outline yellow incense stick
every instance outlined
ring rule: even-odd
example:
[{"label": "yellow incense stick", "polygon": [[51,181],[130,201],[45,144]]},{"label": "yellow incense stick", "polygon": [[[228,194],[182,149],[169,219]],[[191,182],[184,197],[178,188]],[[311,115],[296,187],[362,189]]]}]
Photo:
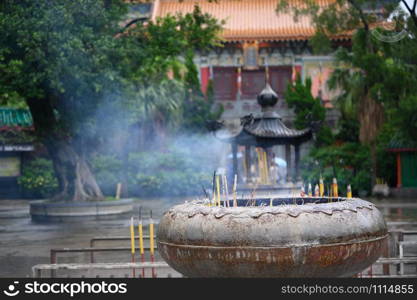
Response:
[{"label": "yellow incense stick", "polygon": [[333,178],[333,195],[334,197],[338,197],[338,190],[337,179],[335,178]]},{"label": "yellow incense stick", "polygon": [[150,254],[153,255],[154,255],[154,226],[153,221],[154,220],[150,219],[149,232],[150,238],[149,236],[150,240]]},{"label": "yellow incense stick", "polygon": [[135,246],[134,229],[134,221],[132,216],[131,221],[130,228],[131,244],[131,253],[134,254],[135,252]]},{"label": "yellow incense stick", "polygon": [[322,197],[324,196],[324,185],[323,180],[324,179],[320,178],[319,183],[319,196]]},{"label": "yellow incense stick", "polygon": [[139,232],[139,242],[140,254],[142,255],[144,254],[144,250],[143,235],[143,231],[142,220],[139,220],[138,230]]},{"label": "yellow incense stick", "polygon": [[352,198],[352,194],[351,185],[348,185],[347,188],[347,198]]}]

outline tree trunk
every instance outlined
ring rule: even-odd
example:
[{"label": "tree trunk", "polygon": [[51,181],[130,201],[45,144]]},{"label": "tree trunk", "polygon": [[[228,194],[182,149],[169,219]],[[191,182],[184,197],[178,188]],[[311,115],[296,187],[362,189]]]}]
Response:
[{"label": "tree trunk", "polygon": [[55,200],[79,201],[98,200],[103,200],[103,195],[87,163],[74,149],[68,142],[53,139],[46,143],[49,154],[53,162],[55,173],[58,179],[60,190],[59,194],[53,197]]},{"label": "tree trunk", "polygon": [[57,120],[56,115],[49,99],[28,99],[27,103],[30,109],[33,119],[36,134],[47,149],[53,163],[55,174],[58,180],[59,186],[59,193],[52,198],[55,200],[76,201],[97,200],[102,200],[104,197],[90,169],[83,156],[78,153],[71,142],[71,138],[61,129],[62,125]]},{"label": "tree trunk", "polygon": [[368,94],[368,95],[364,97],[360,103],[359,108],[359,118],[360,126],[359,139],[362,144],[366,144],[370,146],[371,153],[372,173],[372,185],[376,184],[377,170],[376,145],[376,139],[382,126],[384,122],[384,109],[381,103],[375,100]]}]

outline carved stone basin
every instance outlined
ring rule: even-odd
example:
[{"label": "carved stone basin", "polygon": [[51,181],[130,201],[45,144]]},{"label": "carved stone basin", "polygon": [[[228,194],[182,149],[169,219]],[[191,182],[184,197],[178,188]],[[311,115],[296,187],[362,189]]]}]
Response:
[{"label": "carved stone basin", "polygon": [[372,203],[356,198],[324,198],[304,197],[300,198],[263,198],[254,200],[240,199],[237,207],[210,206],[202,201],[195,201],[175,206],[165,213],[158,226],[157,240],[159,252],[170,266],[187,277],[343,277],[352,276],[365,269],[379,258],[386,242],[387,230],[382,214]]}]

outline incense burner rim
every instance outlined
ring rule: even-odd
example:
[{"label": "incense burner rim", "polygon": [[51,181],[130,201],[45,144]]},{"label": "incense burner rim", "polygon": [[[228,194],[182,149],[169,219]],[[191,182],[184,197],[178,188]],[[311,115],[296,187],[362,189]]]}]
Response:
[{"label": "incense burner rim", "polygon": [[[340,212],[346,210],[356,212],[360,209],[367,209],[371,210],[375,209],[375,205],[367,201],[357,198],[338,198],[342,201],[323,203],[288,204],[284,204],[275,206],[241,206],[235,207],[213,206],[208,206],[208,201],[197,200],[177,205],[166,212],[169,214],[187,214],[189,218],[191,218],[199,214],[206,216],[207,215],[213,215],[217,218],[221,218],[227,215],[238,216],[246,216],[254,218],[257,218],[265,214],[270,214],[274,215],[281,214],[286,214],[292,217],[297,217],[303,213],[323,213],[331,216],[336,210]],[[288,199],[288,197],[274,197],[274,199]],[[315,199],[317,198],[311,197],[309,199]],[[321,199],[325,197],[320,197]]]}]

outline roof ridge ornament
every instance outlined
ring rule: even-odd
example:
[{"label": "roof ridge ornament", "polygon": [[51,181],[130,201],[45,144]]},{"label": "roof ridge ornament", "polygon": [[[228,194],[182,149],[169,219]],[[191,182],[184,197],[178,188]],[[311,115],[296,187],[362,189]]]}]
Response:
[{"label": "roof ridge ornament", "polygon": [[265,87],[257,97],[257,101],[262,108],[272,107],[276,105],[279,99],[278,95],[277,94],[272,88],[268,82]]}]

